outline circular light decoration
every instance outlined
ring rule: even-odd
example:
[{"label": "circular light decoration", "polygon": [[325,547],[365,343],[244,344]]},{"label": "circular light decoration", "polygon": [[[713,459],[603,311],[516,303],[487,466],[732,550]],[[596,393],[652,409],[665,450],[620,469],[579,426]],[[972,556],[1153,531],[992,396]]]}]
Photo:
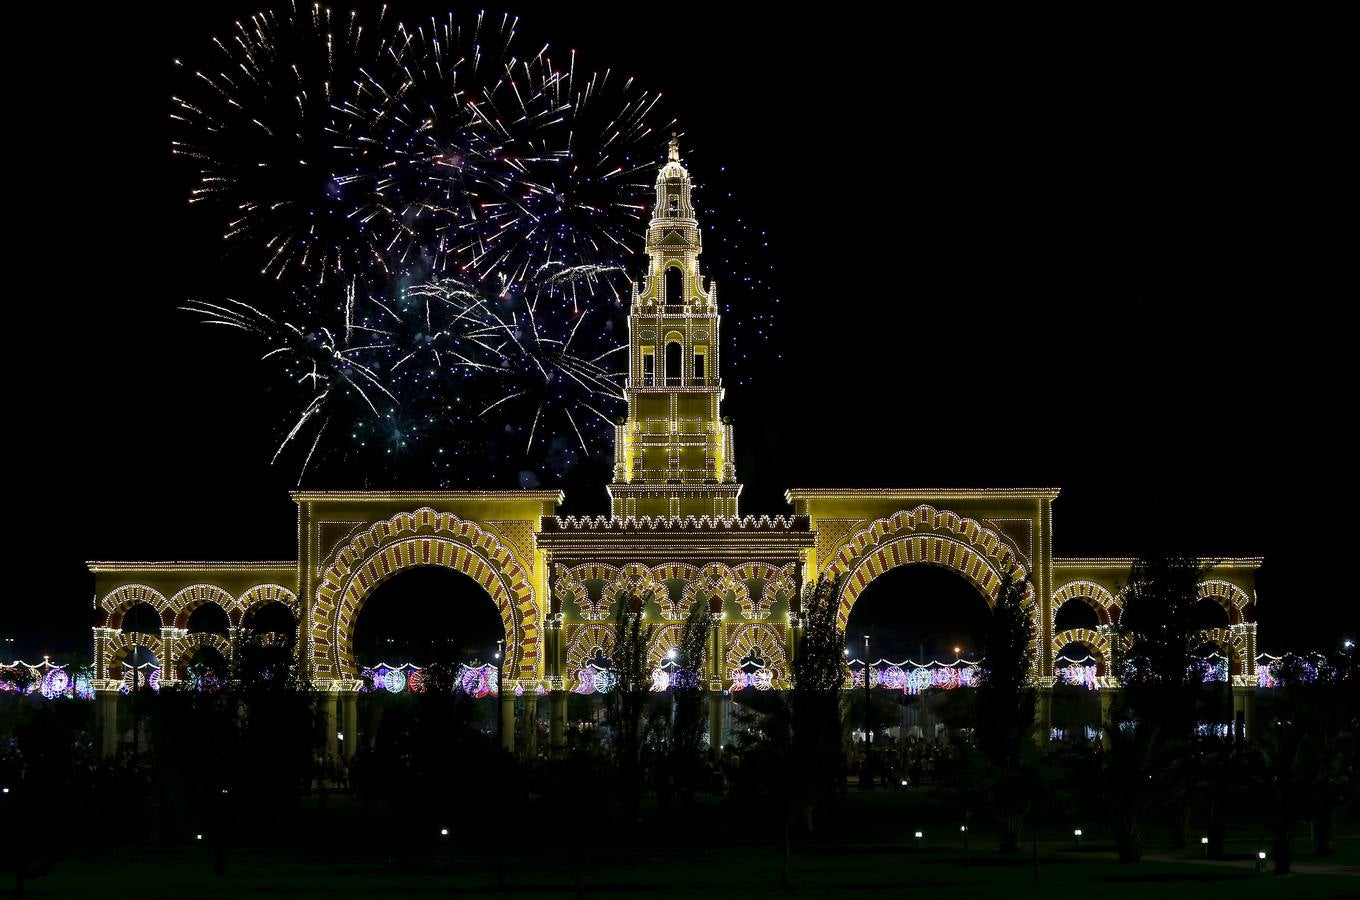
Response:
[{"label": "circular light decoration", "polygon": [[588,667],[578,671],[578,682],[575,692],[581,694],[586,695],[594,693],[596,689],[593,670]]},{"label": "circular light decoration", "polygon": [[480,667],[463,666],[459,679],[459,686],[465,692],[477,698],[497,694],[496,673],[493,667],[488,665]]},{"label": "circular light decoration", "polygon": [[614,689],[618,682],[617,675],[613,672],[609,670],[597,670],[594,675],[594,682],[596,691],[603,693],[608,693]]},{"label": "circular light decoration", "polygon": [[670,676],[670,687],[676,689],[685,690],[697,688],[699,684],[699,678],[698,673],[691,669],[683,668],[675,668]]},{"label": "circular light decoration", "polygon": [[406,678],[403,672],[398,669],[385,669],[381,671],[380,678],[381,685],[384,689],[393,694],[402,692],[406,687]]},{"label": "circular light decoration", "polygon": [[426,676],[424,670],[417,668],[413,668],[406,674],[407,689],[412,692],[417,693],[424,693],[426,686]]},{"label": "circular light decoration", "polygon": [[749,677],[750,682],[753,687],[758,690],[764,691],[772,689],[774,675],[773,671],[767,668],[762,668],[752,673]]},{"label": "circular light decoration", "polygon": [[50,668],[42,680],[40,690],[43,697],[47,699],[52,699],[65,695],[70,685],[70,678],[64,670],[58,667]]},{"label": "circular light decoration", "polygon": [[951,667],[944,666],[933,669],[932,673],[932,686],[947,690],[953,689],[959,687],[959,672]]},{"label": "circular light decoration", "polygon": [[883,688],[898,690],[905,690],[907,686],[907,676],[905,671],[900,666],[894,665],[888,665],[881,673],[879,677],[879,683]]},{"label": "circular light decoration", "polygon": [[664,692],[670,687],[671,681],[671,675],[663,669],[658,667],[652,670],[651,677],[652,681],[651,688],[652,692]]},{"label": "circular light decoration", "polygon": [[731,682],[730,691],[737,692],[743,690],[748,686],[748,676],[742,669],[735,669],[731,674]]}]

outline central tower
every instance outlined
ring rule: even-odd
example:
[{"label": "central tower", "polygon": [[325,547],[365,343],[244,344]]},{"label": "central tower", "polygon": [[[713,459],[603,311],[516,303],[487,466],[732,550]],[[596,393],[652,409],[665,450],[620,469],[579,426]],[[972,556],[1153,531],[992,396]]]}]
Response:
[{"label": "central tower", "polygon": [[647,233],[648,272],[641,289],[634,282],[629,320],[628,416],[617,426],[613,482],[609,487],[613,517],[736,516],[741,485],[736,482],[730,424],[718,414],[723,392],[719,372],[719,322],[716,285],[703,283],[698,263],[702,243],[692,201],[690,175],[679,160],[678,139],[673,135],[656,183],[656,202]]}]

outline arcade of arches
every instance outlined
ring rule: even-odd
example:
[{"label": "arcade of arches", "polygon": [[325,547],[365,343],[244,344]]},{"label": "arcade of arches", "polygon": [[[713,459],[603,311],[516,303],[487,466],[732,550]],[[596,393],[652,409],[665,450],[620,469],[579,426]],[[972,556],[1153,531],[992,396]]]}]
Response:
[{"label": "arcade of arches", "polygon": [[[659,659],[694,605],[705,604],[713,620],[712,647],[703,664],[711,698],[710,737],[721,740],[723,696],[744,664],[760,659],[767,689],[786,689],[803,585],[822,577],[841,576],[839,623],[844,630],[860,595],[886,573],[911,565],[946,569],[989,602],[1006,575],[1025,576],[1038,639],[1035,664],[1041,699],[1054,686],[1054,662],[1064,648],[1081,648],[1095,658],[1103,687],[1118,687],[1108,668],[1130,558],[1057,558],[1052,513],[1057,489],[798,489],[787,491],[788,516],[739,516],[732,424],[719,410],[722,394],[717,287],[700,269],[701,234],[691,200],[691,183],[674,140],[656,183],[656,210],[646,232],[647,271],[631,295],[627,380],[628,415],[616,428],[610,517],[557,517],[563,495],[557,491],[298,492],[298,558],[279,562],[92,562],[98,617],[92,646],[103,748],[111,752],[116,742],[113,713],[125,660],[155,658],[162,686],[183,682],[188,662],[207,649],[229,661],[237,629],[268,620],[270,632],[288,628],[312,682],[328,693],[330,752],[342,752],[337,736],[356,733],[362,647],[356,660],[355,633],[368,598],[401,573],[422,568],[450,569],[481,590],[506,639],[500,697],[504,739],[513,747],[516,694],[526,703],[547,695],[551,740],[562,738],[567,693],[578,688],[587,661],[605,648],[617,604],[638,597]],[[1254,584],[1259,558],[1215,561],[1202,590],[1217,618],[1205,635],[1229,657],[1235,697],[1249,729],[1255,648]]]}]

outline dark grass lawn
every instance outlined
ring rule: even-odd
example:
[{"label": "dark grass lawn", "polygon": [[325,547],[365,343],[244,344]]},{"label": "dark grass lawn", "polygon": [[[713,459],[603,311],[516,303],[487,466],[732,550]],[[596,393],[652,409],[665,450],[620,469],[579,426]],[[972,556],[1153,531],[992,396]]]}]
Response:
[{"label": "dark grass lawn", "polygon": [[[161,847],[84,846],[72,849],[48,874],[29,883],[28,897],[214,898],[247,897],[577,897],[577,859],[583,897],[652,897],[751,898],[797,896],[804,897],[1043,898],[1295,898],[1360,897],[1360,835],[1341,838],[1336,856],[1316,861],[1301,833],[1298,864],[1327,866],[1332,872],[1279,877],[1256,874],[1249,864],[1261,842],[1249,828],[1237,834],[1228,849],[1238,865],[1196,861],[1197,847],[1174,850],[1154,828],[1146,850],[1152,858],[1136,865],[1118,865],[1107,835],[1097,826],[1083,825],[1083,846],[1078,850],[1069,828],[1052,823],[1040,829],[1038,881],[1031,843],[1017,856],[996,854],[994,835],[974,826],[966,861],[957,823],[946,823],[937,803],[909,793],[847,794],[829,838],[794,846],[791,888],[781,888],[783,856],[779,834],[764,825],[724,826],[732,811],[713,804],[697,809],[687,824],[664,828],[645,823],[626,836],[564,816],[543,817],[544,825],[497,837],[490,828],[455,824],[450,837],[422,833],[398,820],[364,818],[342,801],[309,814],[311,836],[285,846],[230,845],[225,852],[225,874],[215,875],[212,842],[191,840]],[[926,832],[919,846],[912,835],[917,827]]]}]

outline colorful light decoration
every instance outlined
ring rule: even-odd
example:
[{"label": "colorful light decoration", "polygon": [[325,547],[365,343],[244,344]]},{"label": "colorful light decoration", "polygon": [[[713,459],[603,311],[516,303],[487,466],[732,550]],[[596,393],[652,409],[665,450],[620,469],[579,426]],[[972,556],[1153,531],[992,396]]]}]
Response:
[{"label": "colorful light decoration", "polygon": [[53,699],[59,696],[64,696],[72,685],[71,679],[61,667],[54,667],[47,672],[42,679],[40,688],[42,695],[45,699]]},{"label": "colorful light decoration", "polygon": [[400,669],[387,669],[378,675],[376,685],[394,694],[404,691],[407,683],[405,673]]},{"label": "colorful light decoration", "polygon": [[41,663],[31,664],[16,660],[10,664],[0,664],[0,693],[20,693],[26,696],[35,695],[47,700],[60,699],[92,699],[94,695],[88,674],[79,671],[72,675],[64,667],[45,659]]},{"label": "colorful light decoration", "polygon": [[487,696],[498,695],[498,680],[499,674],[495,666],[489,664],[481,666],[461,666],[458,684],[463,691],[479,699]]},{"label": "colorful light decoration", "polygon": [[739,668],[734,670],[731,674],[731,684],[730,691],[739,692],[749,687],[761,691],[767,691],[773,689],[774,674],[771,670],[762,666],[749,672]]},{"label": "colorful light decoration", "polygon": [[587,695],[595,693],[609,693],[617,683],[617,675],[608,669],[591,664],[579,670],[577,674],[577,686],[574,690],[575,693]]},{"label": "colorful light decoration", "polygon": [[973,687],[977,682],[979,663],[958,658],[952,664],[938,661],[922,664],[907,660],[897,663],[890,663],[882,660],[867,667],[859,660],[850,660],[851,669],[847,679],[846,687],[863,689],[866,670],[868,675],[870,687],[898,691],[910,695],[916,695],[930,689],[945,690]]},{"label": "colorful light decoration", "polygon": [[1073,661],[1066,665],[1061,665],[1055,668],[1058,683],[1075,687],[1081,687],[1090,690],[1099,690],[1099,683],[1096,665]]},{"label": "colorful light decoration", "polygon": [[[428,688],[428,674],[425,668],[409,663],[398,666],[381,663],[375,666],[361,669],[360,674],[365,684],[360,688],[361,694],[382,691],[393,694],[408,693],[424,693]],[[488,664],[480,666],[460,665],[455,683],[457,689],[478,698],[497,694],[498,674],[495,666]]]},{"label": "colorful light decoration", "polygon": [[[154,692],[158,692],[160,687],[161,673],[161,667],[148,663],[136,667],[138,685],[140,689],[149,689]],[[134,667],[125,663],[123,679],[120,688],[120,694],[129,694],[132,690],[134,678]]]}]

